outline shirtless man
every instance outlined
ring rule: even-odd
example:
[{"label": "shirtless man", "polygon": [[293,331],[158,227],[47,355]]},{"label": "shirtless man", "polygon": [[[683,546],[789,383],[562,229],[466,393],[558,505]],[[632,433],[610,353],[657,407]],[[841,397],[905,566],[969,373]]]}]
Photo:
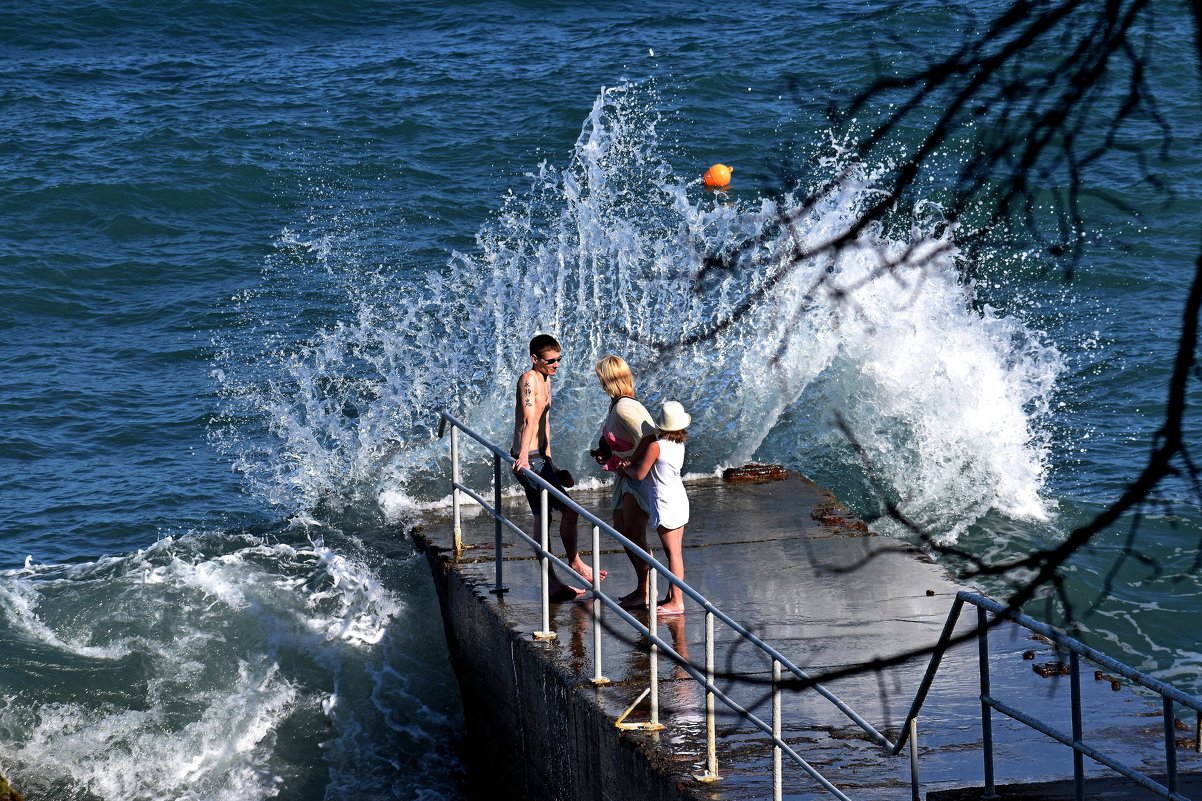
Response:
[{"label": "shirtless man", "polygon": [[[540,515],[541,489],[522,470],[531,470],[563,493],[563,477],[552,461],[549,416],[551,404],[551,380],[560,365],[561,345],[552,335],[540,334],[531,339],[529,347],[532,367],[520,376],[517,383],[515,403],[514,432],[511,454],[514,458],[513,473],[524,488],[532,511],[536,517]],[[577,512],[565,507],[554,497],[548,496],[550,509],[561,511],[560,536],[565,549],[567,562],[587,582],[592,582],[592,571],[580,556],[577,545]],[[563,583],[551,570],[551,595],[554,600],[571,600],[584,594],[584,590]],[[601,571],[603,580],[607,571]]]}]

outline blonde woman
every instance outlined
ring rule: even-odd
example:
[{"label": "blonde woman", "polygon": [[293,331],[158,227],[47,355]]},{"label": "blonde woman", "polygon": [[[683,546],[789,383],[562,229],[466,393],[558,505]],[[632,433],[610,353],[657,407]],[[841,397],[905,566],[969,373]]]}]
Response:
[{"label": "blonde woman", "polygon": [[[627,363],[620,356],[610,355],[598,361],[594,367],[601,387],[612,400],[600,434],[598,449],[591,452],[603,468],[615,474],[612,503],[614,528],[646,552],[647,548],[647,525],[655,503],[653,481],[634,478],[622,472],[622,468],[641,458],[648,446],[655,441],[658,431],[652,418],[643,405],[636,400],[633,376]],[[618,600],[625,608],[647,608],[649,566],[631,550],[626,550],[636,574],[636,588]]]}]

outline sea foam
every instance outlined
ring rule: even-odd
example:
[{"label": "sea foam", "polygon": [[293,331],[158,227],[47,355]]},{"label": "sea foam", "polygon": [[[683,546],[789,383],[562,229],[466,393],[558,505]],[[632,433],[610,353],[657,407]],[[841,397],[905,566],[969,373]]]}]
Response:
[{"label": "sea foam", "polygon": [[[405,695],[407,680],[389,664],[402,657],[392,632],[406,608],[368,567],[353,543],[328,544],[312,530],[283,528],[267,538],[215,533],[168,538],[139,553],[70,565],[31,565],[0,575],[0,609],[12,630],[27,634],[9,650],[16,671],[52,663],[73,689],[48,703],[21,692],[3,699],[11,765],[21,775],[38,777],[26,790],[58,796],[75,787],[102,798],[171,799],[267,799],[315,774],[324,782],[324,764],[390,765],[385,741],[369,752],[339,756],[340,743],[353,748],[353,734],[387,727],[375,697]],[[353,786],[368,795],[392,784],[367,772]],[[295,733],[329,726],[328,746]]]}]

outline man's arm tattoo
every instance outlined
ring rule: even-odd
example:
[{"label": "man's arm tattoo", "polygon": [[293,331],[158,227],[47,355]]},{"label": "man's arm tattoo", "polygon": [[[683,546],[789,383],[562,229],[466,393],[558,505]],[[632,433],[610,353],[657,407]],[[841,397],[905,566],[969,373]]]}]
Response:
[{"label": "man's arm tattoo", "polygon": [[535,406],[532,382],[528,380],[523,382],[523,403],[525,407],[532,408]]}]

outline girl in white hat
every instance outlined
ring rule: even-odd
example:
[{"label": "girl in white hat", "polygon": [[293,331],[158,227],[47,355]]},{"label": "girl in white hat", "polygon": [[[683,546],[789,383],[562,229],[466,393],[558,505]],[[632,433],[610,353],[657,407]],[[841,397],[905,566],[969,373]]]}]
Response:
[{"label": "girl in white hat", "polygon": [[[675,576],[683,581],[684,575],[682,544],[684,528],[689,518],[689,502],[681,477],[687,431],[691,418],[678,401],[666,401],[662,406],[661,416],[657,422],[659,433],[657,440],[649,444],[638,463],[625,468],[624,472],[633,478],[641,480],[650,475],[655,488],[655,500],[651,513],[651,525],[655,527],[668,557],[668,567]],[[671,584],[668,594],[657,606],[658,615],[679,615],[684,613],[684,596],[680,589]]]}]

